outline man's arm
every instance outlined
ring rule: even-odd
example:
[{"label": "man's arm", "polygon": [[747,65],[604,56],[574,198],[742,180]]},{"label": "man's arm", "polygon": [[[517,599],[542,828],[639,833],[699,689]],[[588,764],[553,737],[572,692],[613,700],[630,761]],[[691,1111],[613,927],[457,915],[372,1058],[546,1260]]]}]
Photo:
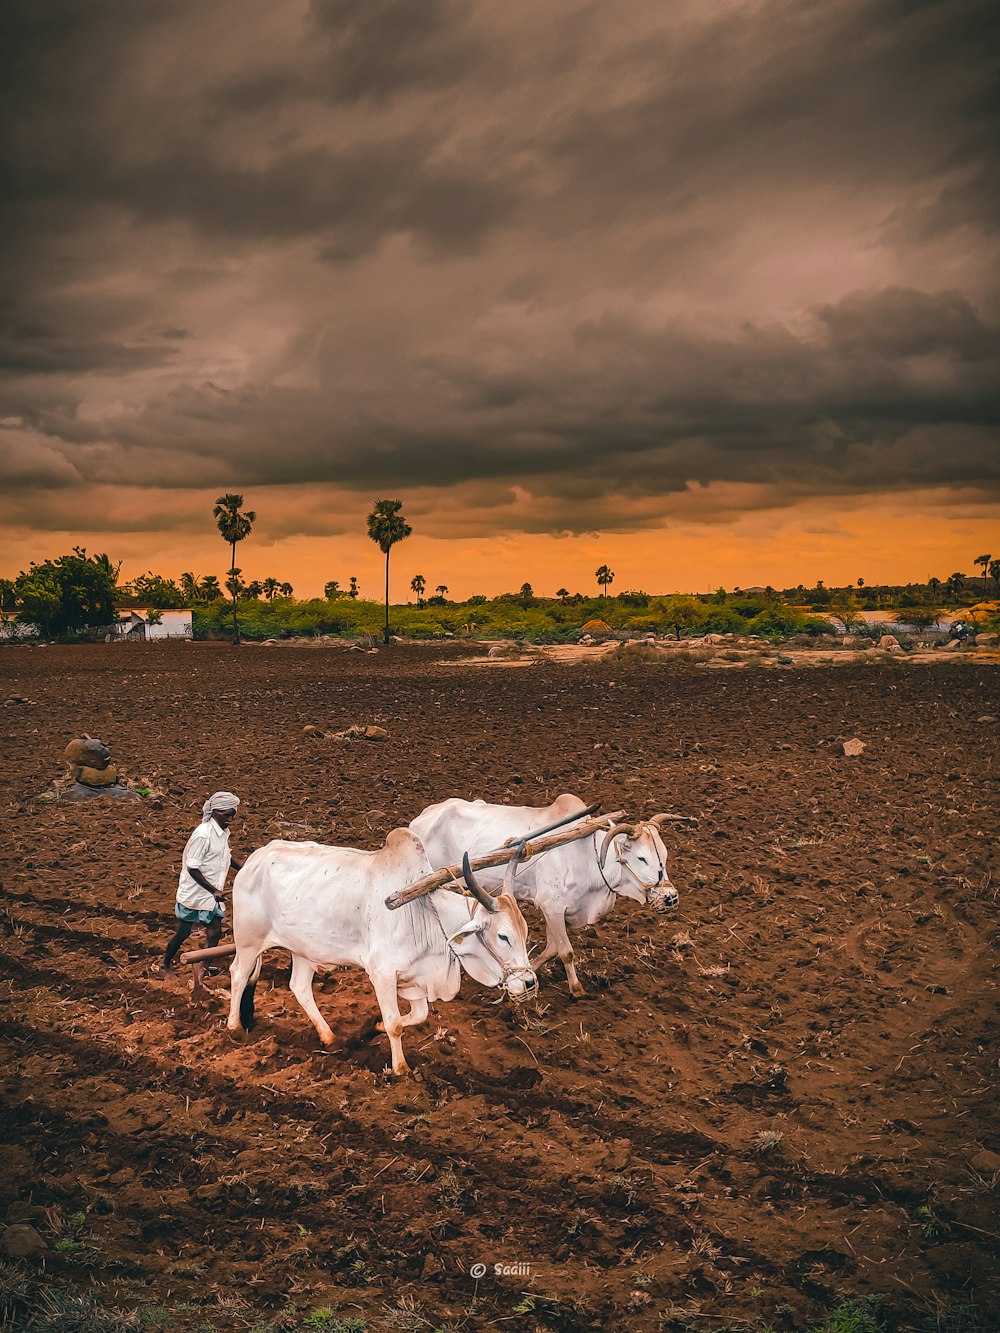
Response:
[{"label": "man's arm", "polygon": [[222,900],[224,890],[219,890],[209,882],[201,870],[197,868],[188,866],[187,871],[190,876],[198,885],[206,890],[214,896],[218,902]]},{"label": "man's arm", "polygon": [[231,856],[230,864],[231,868],[237,871],[241,870],[243,867],[243,863],[239,861],[233,856]]}]

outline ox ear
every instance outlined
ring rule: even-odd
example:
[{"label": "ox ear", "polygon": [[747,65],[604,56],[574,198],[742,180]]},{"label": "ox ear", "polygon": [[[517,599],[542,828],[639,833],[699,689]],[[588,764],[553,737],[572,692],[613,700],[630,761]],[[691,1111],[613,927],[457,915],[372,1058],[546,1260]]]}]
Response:
[{"label": "ox ear", "polygon": [[489,924],[489,914],[482,907],[478,907],[471,919],[460,926],[449,939],[448,944],[454,948],[460,948],[464,943],[469,942],[470,937],[482,934]]}]

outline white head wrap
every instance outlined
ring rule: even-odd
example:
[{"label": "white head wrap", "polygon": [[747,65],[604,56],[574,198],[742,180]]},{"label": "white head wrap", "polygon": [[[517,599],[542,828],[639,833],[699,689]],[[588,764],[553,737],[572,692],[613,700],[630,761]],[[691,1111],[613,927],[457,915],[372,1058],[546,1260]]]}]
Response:
[{"label": "white head wrap", "polygon": [[208,822],[215,811],[234,810],[240,805],[240,799],[231,792],[225,791],[215,792],[204,804],[203,808],[202,823]]}]

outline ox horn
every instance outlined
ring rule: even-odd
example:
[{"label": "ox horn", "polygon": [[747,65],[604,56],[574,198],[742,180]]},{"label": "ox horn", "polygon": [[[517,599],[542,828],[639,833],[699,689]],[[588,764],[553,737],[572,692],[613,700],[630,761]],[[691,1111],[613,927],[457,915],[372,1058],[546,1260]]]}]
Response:
[{"label": "ox horn", "polygon": [[650,817],[646,822],[654,825],[660,829],[665,823],[688,822],[697,823],[696,817],[683,816],[671,813],[659,813]]},{"label": "ox horn", "polygon": [[612,841],[616,836],[625,835],[632,837],[638,836],[638,831],[635,826],[625,823],[616,823],[612,827],[605,836],[599,854],[599,863],[603,870]]},{"label": "ox horn", "polygon": [[498,906],[494,897],[476,881],[472,871],[468,851],[463,856],[462,872],[465,883],[473,897],[490,912],[498,912]]}]

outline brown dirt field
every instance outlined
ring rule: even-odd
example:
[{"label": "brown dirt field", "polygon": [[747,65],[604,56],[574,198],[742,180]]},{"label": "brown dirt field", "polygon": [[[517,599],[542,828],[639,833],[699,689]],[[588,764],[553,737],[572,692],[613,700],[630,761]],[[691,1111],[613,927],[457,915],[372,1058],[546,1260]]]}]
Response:
[{"label": "brown dirt field", "polygon": [[[984,662],[713,672],[686,662],[611,655],[573,667],[543,660],[524,672],[455,666],[468,645],[397,647],[377,655],[172,644],[0,649],[0,699],[17,692],[35,704],[0,706],[5,763],[0,858],[0,1080],[7,1151],[0,1156],[0,1217],[30,1216],[48,1243],[44,1282],[92,1291],[104,1305],[139,1313],[137,1326],[182,1329],[364,1327],[376,1329],[810,1329],[849,1296],[878,1296],[886,1329],[997,1327],[996,1179],[982,1150],[997,1152],[997,724],[1000,670]],[[343,1043],[326,1053],[286,988],[287,958],[273,954],[258,990],[259,1025],[243,1046],[226,1037],[224,988],[194,1005],[185,984],[149,978],[170,932],[179,855],[207,792],[230,787],[245,799],[232,833],[237,855],[278,835],[370,847],[433,800],[454,794],[541,804],[566,790],[641,814],[663,809],[700,816],[700,825],[667,832],[680,914],[661,919],[629,901],[575,941],[585,999],[571,999],[558,963],[543,973],[538,1010],[515,1011],[471,981],[406,1042],[414,1079],[386,1076],[387,1042],[365,1035],[377,1005],[365,976],[344,969],[317,985],[318,1000]],[[116,763],[163,794],[141,804],[48,805],[35,800],[59,774],[66,741],[85,730],[110,742]],[[339,731],[358,721],[388,728],[389,744],[303,742],[304,723]],[[839,742],[856,735],[868,744],[862,758],[846,759]]]}]

